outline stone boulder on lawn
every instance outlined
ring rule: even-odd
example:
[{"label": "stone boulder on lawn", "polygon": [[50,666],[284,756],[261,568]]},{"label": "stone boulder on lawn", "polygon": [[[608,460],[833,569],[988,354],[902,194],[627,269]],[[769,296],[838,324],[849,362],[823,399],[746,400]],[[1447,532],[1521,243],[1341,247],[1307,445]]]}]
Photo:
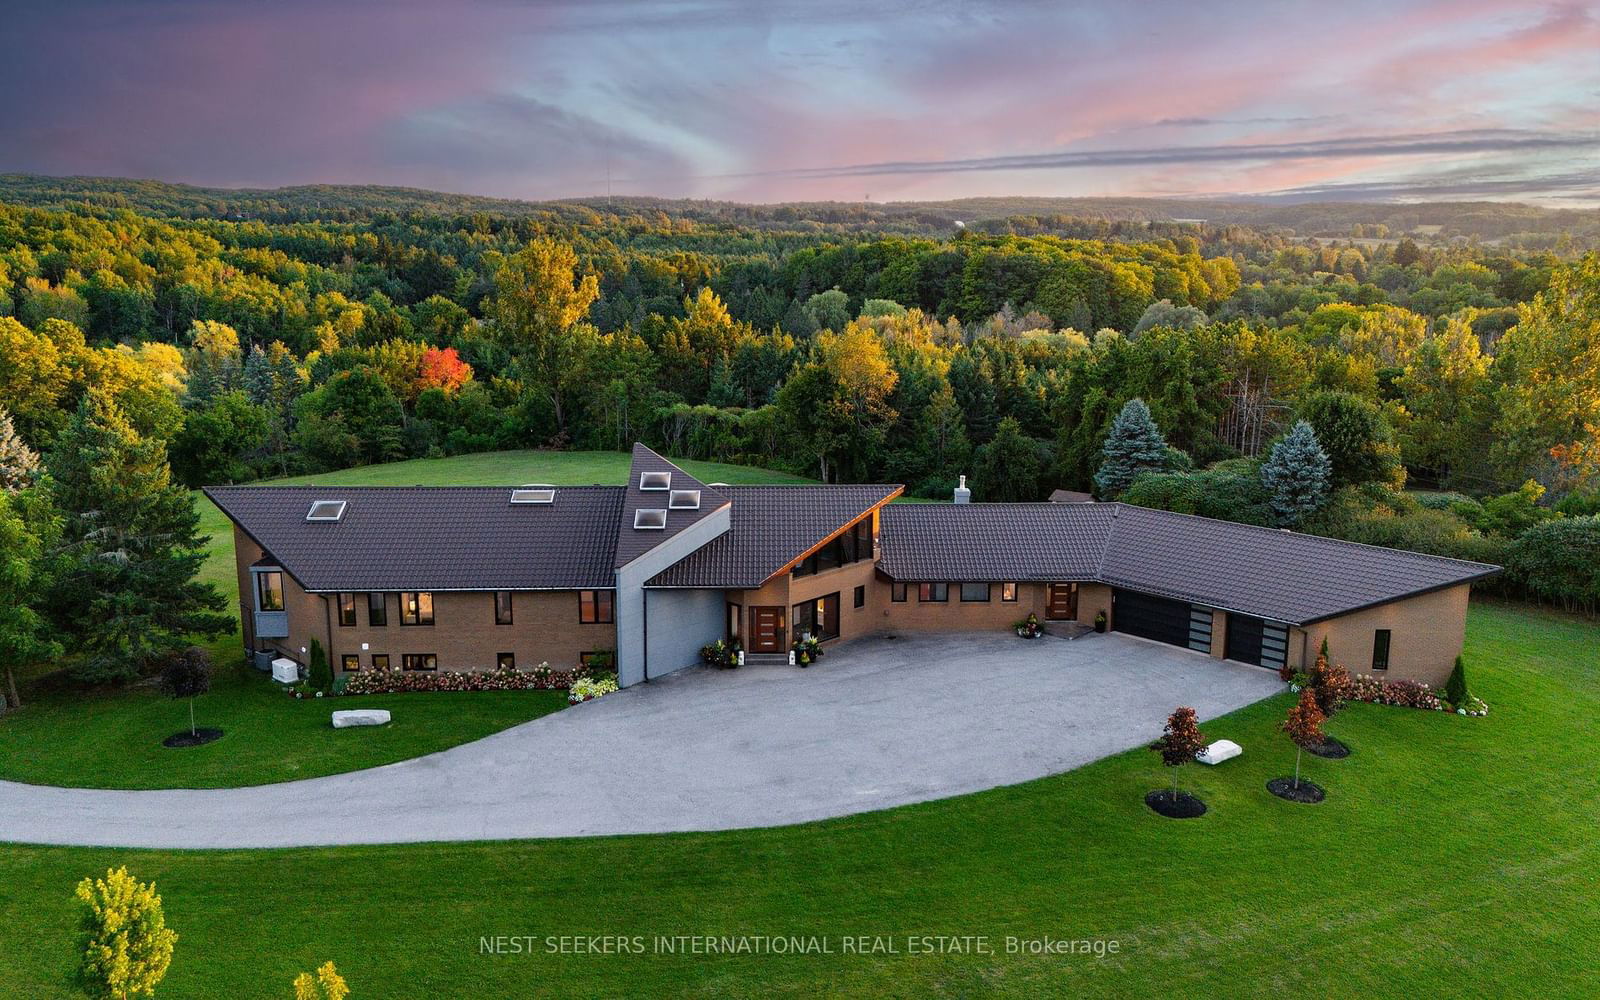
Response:
[{"label": "stone boulder on lawn", "polygon": [[365,726],[378,726],[388,724],[391,720],[391,714],[389,710],[373,709],[336,711],[332,713],[332,724],[334,729]]}]

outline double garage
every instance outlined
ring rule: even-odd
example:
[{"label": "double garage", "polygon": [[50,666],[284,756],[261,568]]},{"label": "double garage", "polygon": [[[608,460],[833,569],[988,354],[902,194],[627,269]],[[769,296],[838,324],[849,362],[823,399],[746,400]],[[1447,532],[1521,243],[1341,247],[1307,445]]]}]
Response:
[{"label": "double garage", "polygon": [[1277,669],[1285,664],[1288,648],[1288,629],[1286,625],[1236,613],[1214,613],[1212,608],[1119,588],[1112,591],[1112,629],[1116,631],[1181,647],[1210,655],[1217,649],[1215,631],[1220,626],[1224,632],[1221,652],[1226,659]]}]

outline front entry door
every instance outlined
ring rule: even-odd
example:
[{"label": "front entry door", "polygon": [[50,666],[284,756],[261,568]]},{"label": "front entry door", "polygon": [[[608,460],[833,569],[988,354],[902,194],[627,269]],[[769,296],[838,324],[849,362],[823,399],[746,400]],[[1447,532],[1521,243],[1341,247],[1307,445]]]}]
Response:
[{"label": "front entry door", "polygon": [[1050,620],[1075,620],[1077,615],[1076,583],[1049,583],[1046,617]]},{"label": "front entry door", "polygon": [[784,650],[786,629],[785,622],[786,615],[784,607],[754,606],[751,610],[751,623],[749,651],[753,653],[779,653]]}]

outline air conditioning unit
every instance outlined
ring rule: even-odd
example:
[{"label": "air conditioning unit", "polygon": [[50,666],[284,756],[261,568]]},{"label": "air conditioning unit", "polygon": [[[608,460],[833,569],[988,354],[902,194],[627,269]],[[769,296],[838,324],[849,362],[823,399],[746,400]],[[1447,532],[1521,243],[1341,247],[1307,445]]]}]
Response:
[{"label": "air conditioning unit", "polygon": [[287,658],[277,658],[272,661],[272,675],[275,682],[290,684],[299,683],[299,664],[294,660]]}]

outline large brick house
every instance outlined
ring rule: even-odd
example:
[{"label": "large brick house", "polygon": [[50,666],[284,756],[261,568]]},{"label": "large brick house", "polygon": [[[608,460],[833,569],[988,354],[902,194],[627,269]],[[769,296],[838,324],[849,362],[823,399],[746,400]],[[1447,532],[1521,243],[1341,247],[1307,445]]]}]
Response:
[{"label": "large brick house", "polygon": [[282,655],[303,662],[313,638],[324,646],[335,669],[479,670],[504,665],[570,667],[602,653],[613,658],[623,687],[694,664],[701,645],[720,637],[738,638],[749,655],[783,656],[801,634],[834,641],[893,631],[1001,629],[1031,613],[1044,622],[1091,623],[1103,613],[1111,630],[1266,667],[1308,664],[1325,638],[1333,659],[1356,671],[1441,684],[1462,647],[1469,585],[1498,567],[1111,503],[972,504],[960,488],[953,504],[891,504],[903,491],[895,485],[736,486],[705,484],[640,444],[625,486],[429,487],[217,487],[205,491],[233,522],[245,649],[261,666]]}]

